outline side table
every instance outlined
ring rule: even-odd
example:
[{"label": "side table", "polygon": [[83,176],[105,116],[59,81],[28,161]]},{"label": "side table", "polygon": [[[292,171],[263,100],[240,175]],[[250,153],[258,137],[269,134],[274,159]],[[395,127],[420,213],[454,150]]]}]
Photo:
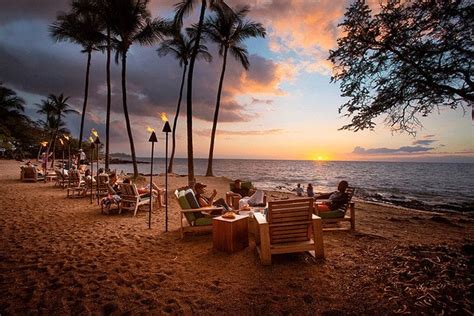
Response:
[{"label": "side table", "polygon": [[236,215],[236,219],[226,219],[221,216],[213,218],[212,224],[213,228],[213,246],[215,250],[223,251],[230,254],[246,248],[249,244],[248,235],[248,215]]}]

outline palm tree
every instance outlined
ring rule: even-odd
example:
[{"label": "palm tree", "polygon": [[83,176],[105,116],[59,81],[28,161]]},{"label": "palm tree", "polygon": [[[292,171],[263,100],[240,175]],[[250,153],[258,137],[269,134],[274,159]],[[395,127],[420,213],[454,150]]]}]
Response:
[{"label": "palm tree", "polygon": [[[223,58],[223,63],[219,83],[213,123],[206,176],[213,176],[212,165],[213,167],[213,158],[215,138],[218,120],[223,83],[226,69],[227,57],[229,51],[234,58],[247,70],[249,69],[248,53],[242,42],[247,38],[256,37],[265,37],[266,33],[265,28],[259,23],[244,20],[249,10],[249,6],[245,6],[238,9],[234,12],[229,8],[218,8],[216,11],[217,15],[207,18],[203,33],[219,46],[219,53]],[[225,11],[231,10],[231,13]]]},{"label": "palm tree", "polygon": [[104,25],[103,26],[105,30],[105,46],[100,48],[105,48],[106,54],[106,77],[107,93],[106,116],[105,158],[105,169],[109,171],[110,129],[111,103],[111,79],[110,70],[112,46],[112,41],[111,26],[113,22],[114,13],[112,0],[90,0],[84,1],[74,7],[78,11],[83,10],[96,13],[102,20]]},{"label": "palm tree", "polygon": [[[180,111],[181,102],[187,68],[194,44],[194,40],[190,38],[192,32],[188,32],[188,35],[185,35],[180,31],[173,33],[173,37],[162,42],[157,50],[158,54],[160,57],[172,54],[179,62],[180,68],[184,65],[178,101],[172,129],[172,147],[170,160],[167,173],[173,173],[173,162],[175,154],[176,142],[176,133],[177,123]],[[206,46],[201,44],[198,50],[198,58],[200,57],[209,62],[212,61],[212,57],[209,53]]]},{"label": "palm tree", "polygon": [[[187,84],[187,134],[188,172],[188,183],[191,185],[194,181],[193,145],[192,124],[192,95],[193,77],[195,61],[197,56],[200,43],[206,9],[209,6],[212,10],[220,6],[226,6],[222,0],[201,0],[201,6],[198,25],[197,26],[195,41],[193,49],[190,57]],[[182,25],[184,17],[188,15],[192,12],[193,6],[200,0],[183,0],[176,4],[175,22],[178,26]]]},{"label": "palm tree", "polygon": [[24,107],[25,101],[21,98],[17,96],[16,92],[11,89],[4,87],[2,82],[0,82],[0,124],[5,123],[3,122],[9,120],[15,117],[25,117],[23,113],[24,111]]},{"label": "palm tree", "polygon": [[0,82],[0,146],[4,146],[6,142],[12,141],[19,135],[15,135],[15,131],[22,126],[25,125],[24,122],[28,121],[27,117],[23,114],[25,101],[21,98],[17,96],[15,91],[6,87],[4,87],[2,82]]},{"label": "palm tree", "polygon": [[[53,146],[53,153],[55,149],[55,143],[57,136],[58,132],[65,126],[63,119],[67,114],[79,114],[79,112],[73,109],[71,109],[71,105],[67,103],[70,97],[66,97],[62,94],[58,95],[50,94],[46,100],[42,100],[42,102],[39,106],[39,110],[36,112],[46,115],[46,120],[45,124],[50,132],[51,137],[48,144],[47,153],[48,156],[51,149],[51,146]],[[53,158],[51,166],[54,166],[54,155]]]},{"label": "palm tree", "polygon": [[81,148],[82,142],[83,130],[86,110],[88,97],[90,67],[92,51],[99,49],[100,44],[104,42],[104,37],[100,30],[104,27],[103,21],[97,13],[93,10],[87,10],[88,0],[74,0],[72,4],[73,10],[69,13],[61,13],[57,16],[57,20],[50,26],[50,32],[53,38],[57,41],[69,41],[81,45],[83,48],[82,52],[87,54],[87,60],[83,107],[82,112],[79,139],[79,148]]},{"label": "palm tree", "polygon": [[134,144],[128,111],[126,85],[126,69],[127,53],[131,45],[136,42],[142,45],[151,45],[160,39],[163,34],[167,34],[169,29],[169,24],[163,20],[157,19],[152,21],[150,12],[147,7],[149,0],[111,0],[111,5],[115,14],[112,19],[110,27],[112,32],[117,35],[116,44],[116,63],[121,57],[122,71],[122,89],[123,107],[126,123],[127,131],[130,143],[131,152],[134,171],[134,177],[138,177],[138,171]]}]

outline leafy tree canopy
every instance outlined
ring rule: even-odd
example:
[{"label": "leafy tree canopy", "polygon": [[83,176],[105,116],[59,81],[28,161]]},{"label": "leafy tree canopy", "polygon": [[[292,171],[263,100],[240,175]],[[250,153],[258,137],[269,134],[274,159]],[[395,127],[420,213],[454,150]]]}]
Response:
[{"label": "leafy tree canopy", "polygon": [[474,5],[470,0],[410,1],[397,1],[391,0],[382,5],[378,13],[374,14],[363,0],[357,0],[347,9],[344,20],[340,25],[344,35],[337,40],[338,48],[330,51],[330,59],[334,65],[333,82],[339,82],[343,97],[350,99],[339,108],[339,112],[346,111],[345,116],[350,117],[353,122],[341,128],[355,131],[375,128],[374,119],[383,114],[387,114],[386,121],[392,130],[413,133],[421,126],[419,116],[426,116],[439,107],[448,107],[454,109],[459,107],[472,106],[474,102],[473,66],[474,58]]}]

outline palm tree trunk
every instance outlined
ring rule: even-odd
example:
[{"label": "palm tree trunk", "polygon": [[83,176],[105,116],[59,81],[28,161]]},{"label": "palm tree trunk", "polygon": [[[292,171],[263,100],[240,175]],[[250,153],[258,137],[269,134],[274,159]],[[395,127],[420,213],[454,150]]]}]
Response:
[{"label": "palm tree trunk", "polygon": [[82,114],[81,118],[81,122],[79,140],[79,149],[80,149],[82,145],[83,127],[84,127],[85,113],[87,105],[88,94],[89,78],[90,69],[91,57],[91,52],[89,49],[88,53],[87,64],[86,72],[85,87],[84,98]]},{"label": "palm tree trunk", "polygon": [[200,43],[200,39],[202,31],[206,6],[206,0],[202,0],[201,7],[199,22],[197,30],[197,35],[196,39],[191,56],[190,61],[187,84],[187,138],[188,144],[187,148],[188,154],[188,184],[191,185],[194,183],[194,173],[193,150],[192,120],[192,88],[193,78],[194,66]]},{"label": "palm tree trunk", "polygon": [[211,135],[211,139],[209,152],[208,165],[206,173],[206,176],[213,176],[212,168],[213,162],[213,158],[215,138],[218,120],[219,111],[220,107],[220,102],[223,83],[226,68],[226,64],[228,49],[227,45],[224,51],[222,71],[221,74],[219,84],[217,97],[215,110],[212,130]]},{"label": "palm tree trunk", "polygon": [[182,98],[182,94],[184,86],[185,79],[187,67],[187,64],[185,64],[183,72],[182,79],[179,96],[176,112],[173,124],[172,137],[172,148],[170,160],[168,167],[168,173],[172,173],[174,156],[175,155],[176,141],[176,131],[178,119],[180,111],[180,107]]},{"label": "palm tree trunk", "polygon": [[51,161],[51,163],[50,167],[53,169],[54,169],[55,157],[55,151],[56,141],[57,133],[54,138],[52,149],[52,153],[53,153]]},{"label": "palm tree trunk", "polygon": [[124,115],[125,115],[127,131],[129,139],[131,151],[133,167],[134,171],[134,178],[138,178],[138,173],[137,164],[134,145],[133,137],[131,128],[127,105],[126,82],[126,51],[124,51],[122,57],[122,87],[123,105]]},{"label": "palm tree trunk", "polygon": [[106,125],[106,137],[105,144],[106,148],[105,157],[105,167],[106,171],[109,171],[109,145],[110,125],[111,103],[111,87],[110,68],[111,46],[111,42],[110,27],[107,27],[107,59],[106,63],[107,97],[107,102]]}]

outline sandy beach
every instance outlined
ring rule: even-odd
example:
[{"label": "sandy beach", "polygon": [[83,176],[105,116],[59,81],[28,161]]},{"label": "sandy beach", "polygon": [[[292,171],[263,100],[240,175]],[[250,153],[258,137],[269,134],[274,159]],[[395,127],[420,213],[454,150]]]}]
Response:
[{"label": "sandy beach", "polygon": [[[324,232],[325,260],[317,260],[305,253],[273,256],[273,265],[261,266],[252,237],[248,248],[231,255],[212,250],[212,234],[188,235],[182,240],[179,233],[179,206],[171,193],[178,187],[186,184],[187,178],[182,176],[170,176],[169,232],[164,232],[165,209],[155,209],[152,215],[152,229],[148,229],[146,208],[140,210],[135,218],[131,212],[102,214],[97,203],[90,204],[89,199],[67,199],[65,190],[48,183],[21,183],[19,162],[2,160],[0,164],[0,315],[37,314],[174,314],[183,315],[200,314],[283,315],[338,314],[445,313],[471,314],[473,310],[474,216],[451,213],[431,213],[356,202],[356,232]],[[222,177],[198,177],[198,181],[208,184],[208,190],[217,189],[219,197],[224,197],[230,180]],[[282,197],[284,193],[266,192],[270,200]],[[165,181],[161,176],[157,182],[163,186]]]}]

